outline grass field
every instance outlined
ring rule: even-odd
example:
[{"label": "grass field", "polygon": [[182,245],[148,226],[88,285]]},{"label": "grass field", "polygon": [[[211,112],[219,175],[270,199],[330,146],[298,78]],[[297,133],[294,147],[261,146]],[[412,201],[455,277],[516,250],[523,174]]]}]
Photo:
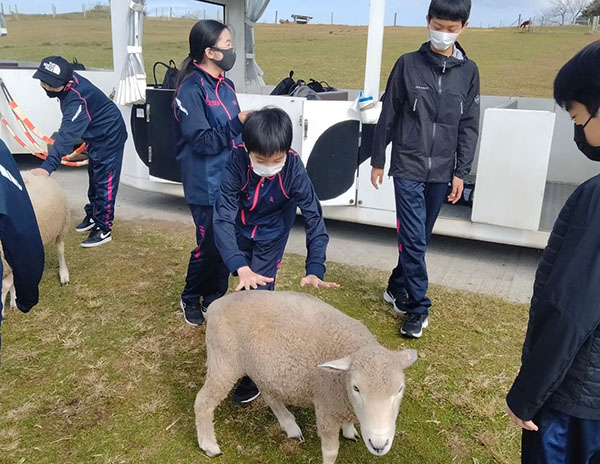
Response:
[{"label": "grass field", "polygon": [[[600,37],[589,33],[585,27],[551,27],[529,33],[519,32],[515,29],[472,29],[467,31],[461,41],[471,59],[477,62],[481,71],[482,93],[486,95],[502,95],[536,97],[551,97],[552,82],[559,68],[580,49]],[[265,73],[265,79],[268,84],[276,84],[293,69],[297,78],[325,80],[335,87],[359,89],[363,87],[367,37],[367,27],[311,25],[275,25],[259,24],[256,29],[256,52],[258,61]],[[109,17],[94,15],[83,21],[81,14],[60,16],[55,21],[45,16],[21,16],[19,21],[8,19],[9,36],[0,39],[0,58],[38,61],[46,55],[61,54],[68,58],[75,57],[89,66],[112,67]],[[188,36],[193,20],[166,20],[150,19],[145,22],[144,55],[149,81],[153,62],[173,59],[179,64],[188,52]],[[398,56],[418,48],[427,38],[426,28],[386,28],[382,72],[382,88]]]},{"label": "grass field", "polygon": [[[71,285],[61,288],[56,277],[57,263],[55,251],[49,251],[39,305],[28,315],[10,310],[2,328],[2,367],[0,371],[0,464],[159,463],[163,464],[208,462],[196,445],[193,410],[194,398],[203,381],[205,367],[204,328],[188,327],[177,306],[193,236],[193,229],[173,231],[167,225],[119,223],[116,228],[114,242],[100,249],[84,250],[78,246],[81,236],[71,233],[67,245],[67,259],[71,273]],[[370,455],[362,443],[342,442],[339,463],[517,463],[520,433],[510,425],[503,412],[504,396],[517,370],[527,316],[527,307],[473,294],[433,288],[431,325],[422,340],[408,341],[397,336],[399,321],[381,298],[387,279],[386,273],[331,263],[327,277],[344,285],[337,291],[314,291],[319,297],[365,323],[383,345],[393,349],[416,348],[421,359],[407,371],[407,393],[401,409],[393,451],[381,459]],[[294,409],[307,442],[301,444],[287,439],[262,399],[247,408],[238,407],[228,398],[216,412],[216,432],[225,455],[215,463],[319,463],[321,458],[313,411]],[[277,288],[298,290],[303,268],[302,258],[286,255]]]}]

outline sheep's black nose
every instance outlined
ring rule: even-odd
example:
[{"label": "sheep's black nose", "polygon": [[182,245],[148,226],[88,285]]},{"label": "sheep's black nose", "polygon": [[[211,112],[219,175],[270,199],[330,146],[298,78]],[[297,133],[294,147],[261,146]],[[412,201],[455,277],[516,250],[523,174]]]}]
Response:
[{"label": "sheep's black nose", "polygon": [[370,438],[369,440],[369,444],[372,446],[373,450],[379,453],[388,445],[389,441],[389,439],[380,447],[376,447],[371,440]]}]

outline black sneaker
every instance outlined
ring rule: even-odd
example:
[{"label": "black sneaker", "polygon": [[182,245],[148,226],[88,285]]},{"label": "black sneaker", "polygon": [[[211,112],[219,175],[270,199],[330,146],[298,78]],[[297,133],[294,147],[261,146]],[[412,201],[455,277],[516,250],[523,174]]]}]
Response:
[{"label": "black sneaker", "polygon": [[76,226],[75,230],[80,233],[85,232],[90,230],[94,227],[95,223],[93,218],[86,216],[81,223]]},{"label": "black sneaker", "polygon": [[244,376],[237,387],[233,394],[233,398],[237,403],[244,404],[249,404],[260,396],[260,392],[258,388],[252,380],[248,376]]},{"label": "black sneaker", "polygon": [[205,321],[204,313],[206,310],[202,305],[186,302],[182,299],[180,302],[180,308],[182,309],[186,323],[193,326],[201,326]]},{"label": "black sneaker", "polygon": [[384,292],[383,297],[384,301],[392,305],[395,312],[402,315],[408,313],[404,302],[408,300],[408,294],[404,291],[400,293],[392,292],[389,288]]},{"label": "black sneaker", "polygon": [[87,248],[96,247],[108,242],[112,241],[111,231],[104,231],[98,227],[94,228],[85,241],[81,243],[81,247]]},{"label": "black sneaker", "polygon": [[404,336],[410,338],[421,338],[423,331],[423,329],[428,327],[428,316],[424,314],[414,313],[409,313],[406,318],[401,328],[400,333]]}]

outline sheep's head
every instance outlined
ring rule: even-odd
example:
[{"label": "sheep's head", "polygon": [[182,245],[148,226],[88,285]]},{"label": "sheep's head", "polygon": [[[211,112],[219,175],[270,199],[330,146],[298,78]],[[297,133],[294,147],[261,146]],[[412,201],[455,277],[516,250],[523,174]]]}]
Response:
[{"label": "sheep's head", "polygon": [[395,433],[397,417],[405,389],[405,378],[403,370],[413,364],[417,358],[417,352],[413,350],[391,351],[379,346],[371,346],[362,349],[347,357],[324,363],[318,366],[322,369],[344,373],[348,397],[360,424],[361,434],[367,448],[373,455],[384,456],[391,448]]}]

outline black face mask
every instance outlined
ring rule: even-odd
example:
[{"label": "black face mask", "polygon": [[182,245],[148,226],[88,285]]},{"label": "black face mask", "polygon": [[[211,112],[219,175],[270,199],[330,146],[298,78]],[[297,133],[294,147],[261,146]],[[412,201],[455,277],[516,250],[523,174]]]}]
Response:
[{"label": "black face mask", "polygon": [[214,50],[222,53],[223,57],[221,60],[217,60],[211,59],[215,64],[224,71],[226,72],[232,69],[236,61],[236,52],[235,48],[223,49],[215,47],[210,47]]},{"label": "black face mask", "polygon": [[586,123],[582,125],[575,124],[575,133],[574,140],[578,147],[581,152],[592,161],[600,161],[600,146],[596,147],[589,144],[586,137],[584,129],[587,126],[594,116],[590,116],[590,117]]},{"label": "black face mask", "polygon": [[63,90],[59,91],[52,91],[45,89],[44,89],[46,93],[49,98],[59,98],[63,96],[66,92],[67,91],[66,86]]}]

